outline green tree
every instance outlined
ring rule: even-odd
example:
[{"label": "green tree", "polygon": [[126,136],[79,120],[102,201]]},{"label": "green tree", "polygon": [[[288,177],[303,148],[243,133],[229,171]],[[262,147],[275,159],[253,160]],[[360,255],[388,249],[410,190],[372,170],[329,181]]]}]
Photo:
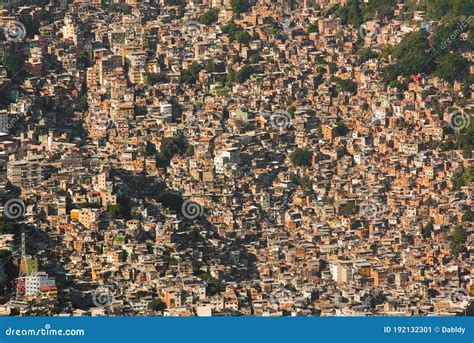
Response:
[{"label": "green tree", "polygon": [[2,63],[6,69],[10,78],[15,78],[19,73],[22,67],[22,58],[18,52],[12,47],[7,50],[4,54],[3,56]]},{"label": "green tree", "polygon": [[466,229],[461,225],[457,225],[455,229],[453,234],[450,238],[452,244],[451,247],[452,254],[455,258],[456,257],[462,252],[465,250],[465,243],[468,237]]},{"label": "green tree", "polygon": [[338,119],[336,129],[338,137],[339,136],[346,136],[349,131],[349,130],[345,124],[344,125],[344,121],[339,118]]},{"label": "green tree", "polygon": [[218,10],[216,9],[211,9],[211,10],[203,14],[198,17],[198,22],[204,25],[210,25],[214,23],[218,20]]},{"label": "green tree", "polygon": [[372,49],[368,48],[364,48],[359,50],[358,49],[357,55],[359,56],[361,63],[363,63],[371,59],[376,58],[379,56],[378,53],[374,52]]},{"label": "green tree", "polygon": [[293,152],[291,153],[290,158],[291,161],[294,166],[307,166],[311,165],[312,153],[309,151],[299,148],[298,148]]},{"label": "green tree", "polygon": [[207,273],[203,272],[199,274],[199,278],[200,278],[207,283],[206,291],[209,296],[215,295],[215,294],[223,292],[226,289],[224,284],[218,280]]},{"label": "green tree", "polygon": [[443,79],[451,83],[465,78],[468,73],[469,62],[459,54],[453,53],[448,53],[441,58],[434,74],[434,75]]},{"label": "green tree", "polygon": [[419,2],[417,9],[425,10],[427,13],[429,18],[435,20],[443,20],[441,21],[449,20],[453,17],[462,14],[468,17],[474,14],[474,7],[471,0],[431,0],[429,1]]},{"label": "green tree", "polygon": [[309,190],[311,190],[314,182],[311,178],[307,176],[302,176],[304,177],[299,178],[296,180],[297,184],[298,184],[303,187]]},{"label": "green tree", "polygon": [[190,157],[194,156],[194,146],[190,144],[189,143],[185,153],[186,155],[186,156]]},{"label": "green tree", "polygon": [[389,66],[383,70],[384,79],[387,84],[399,76],[409,77],[415,74],[422,73],[430,74],[434,69],[434,62],[432,59],[432,51],[428,37],[428,33],[424,30],[419,30],[405,35],[400,44],[394,48],[393,55],[397,59],[397,63]]},{"label": "green tree", "polygon": [[166,308],[166,304],[162,301],[157,299],[153,299],[148,305],[148,309],[152,311],[164,311]]},{"label": "green tree", "polygon": [[87,96],[82,95],[81,97],[80,95],[80,99],[77,103],[76,108],[82,112],[83,112],[87,111],[88,107],[88,105]]},{"label": "green tree", "polygon": [[248,0],[231,0],[230,4],[233,12],[235,14],[240,14],[246,12],[251,8],[250,4]]},{"label": "green tree", "polygon": [[252,40],[252,36],[248,33],[245,31],[237,31],[234,37],[236,41],[240,43],[244,43],[244,44],[249,42]]},{"label": "green tree", "polygon": [[343,79],[336,77],[332,77],[330,81],[335,83],[337,91],[348,92],[355,94],[357,91],[357,85],[354,81],[347,79]]},{"label": "green tree", "polygon": [[258,63],[261,59],[260,54],[257,52],[251,52],[249,55],[248,60],[249,58],[249,63],[252,64]]},{"label": "green tree", "polygon": [[107,212],[114,218],[119,218],[123,217],[123,209],[121,205],[117,203],[116,205],[112,205],[108,207]]},{"label": "green tree", "polygon": [[423,227],[422,232],[422,234],[424,238],[428,238],[430,237],[433,230],[434,226],[432,221],[430,221],[427,225]]},{"label": "green tree", "polygon": [[10,311],[10,316],[16,316],[20,315],[20,309],[15,307],[16,308],[11,308]]},{"label": "green tree", "polygon": [[295,116],[296,108],[293,106],[291,106],[287,111],[291,118],[295,118]]},{"label": "green tree", "polygon": [[333,7],[335,8],[334,15],[340,18],[343,25],[351,24],[357,26],[363,22],[358,1],[352,0],[348,2],[347,6],[340,6],[339,4]]},{"label": "green tree", "polygon": [[318,33],[319,31],[318,25],[316,24],[311,24],[310,26],[309,24],[308,31],[310,33]]},{"label": "green tree", "polygon": [[230,41],[232,42],[236,40],[237,40],[241,43],[245,43],[249,42],[252,38],[240,25],[235,24],[235,22],[231,21],[230,21],[223,27],[222,32],[227,35],[228,35]]},{"label": "green tree", "polygon": [[207,72],[212,73],[220,73],[225,72],[226,68],[225,64],[220,62],[217,63],[213,61],[209,61],[205,63],[204,68]]},{"label": "green tree", "polygon": [[179,136],[177,137],[165,137],[162,142],[160,148],[160,152],[166,159],[171,160],[171,158],[177,154],[182,155],[184,154],[186,150],[187,144],[186,140],[184,136]]},{"label": "green tree", "polygon": [[198,79],[199,74],[204,68],[205,67],[198,63],[194,63],[190,65],[188,69],[182,71],[180,79],[180,82],[183,83],[195,84]]},{"label": "green tree", "polygon": [[464,222],[473,222],[474,220],[474,211],[469,209],[469,210],[464,213],[461,219],[463,223]]},{"label": "green tree", "polygon": [[396,6],[398,2],[397,0],[373,0],[365,2],[361,5],[361,10],[364,20],[379,19],[389,18],[393,17],[393,13]]},{"label": "green tree", "polygon": [[167,267],[172,266],[174,266],[178,265],[178,260],[175,258],[168,255],[165,255],[164,257],[165,263]]},{"label": "green tree", "polygon": [[339,206],[339,214],[345,217],[348,217],[353,215],[357,213],[357,208],[354,201],[350,201],[346,203]]},{"label": "green tree", "polygon": [[184,8],[186,7],[186,1],[184,0],[165,0],[166,5],[171,6],[178,6]]},{"label": "green tree", "polygon": [[126,219],[130,219],[131,217],[131,211],[132,205],[131,200],[129,196],[119,196],[117,199],[117,204],[120,205],[120,218]]},{"label": "green tree", "polygon": [[85,66],[86,68],[91,66],[91,60],[89,56],[86,51],[80,51],[77,56],[77,61]]},{"label": "green tree", "polygon": [[461,46],[461,42],[460,37],[462,32],[466,32],[470,26],[466,25],[463,29],[460,24],[463,20],[463,18],[459,17],[457,18],[452,18],[445,24],[441,24],[437,26],[431,38],[432,44],[434,46],[442,49],[441,53],[458,50]]},{"label": "green tree", "polygon": [[354,27],[358,27],[359,26],[363,23],[363,19],[359,4],[359,1],[350,1],[348,5],[347,14],[347,23],[353,25]]},{"label": "green tree", "polygon": [[453,187],[456,191],[465,185],[465,182],[463,178],[462,173],[457,173],[455,174],[454,174],[451,180],[451,182],[453,183]]},{"label": "green tree", "polygon": [[246,65],[237,72],[231,69],[228,74],[227,79],[231,82],[242,83],[249,79],[253,72],[253,68],[250,66]]}]

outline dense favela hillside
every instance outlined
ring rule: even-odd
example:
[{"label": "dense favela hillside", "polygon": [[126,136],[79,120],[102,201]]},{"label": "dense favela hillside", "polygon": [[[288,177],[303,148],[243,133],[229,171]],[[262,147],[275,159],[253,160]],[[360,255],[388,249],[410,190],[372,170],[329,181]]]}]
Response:
[{"label": "dense favela hillside", "polygon": [[332,0],[3,0],[0,21],[0,315],[141,316],[365,316],[472,315],[474,198],[473,42],[474,8],[472,1]]}]

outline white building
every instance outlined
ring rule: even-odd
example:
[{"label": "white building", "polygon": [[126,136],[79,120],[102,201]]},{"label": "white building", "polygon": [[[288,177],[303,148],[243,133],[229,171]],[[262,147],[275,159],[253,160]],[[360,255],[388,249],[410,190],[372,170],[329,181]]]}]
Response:
[{"label": "white building", "polygon": [[216,173],[220,173],[220,174],[224,173],[224,169],[225,165],[232,164],[239,164],[240,162],[240,149],[236,147],[231,147],[233,148],[228,148],[224,150],[217,154],[216,155],[214,159],[214,162]]},{"label": "white building", "polygon": [[49,277],[47,273],[43,272],[35,272],[25,277],[25,296],[35,296],[40,293],[42,288],[48,288],[55,287],[55,279]]}]

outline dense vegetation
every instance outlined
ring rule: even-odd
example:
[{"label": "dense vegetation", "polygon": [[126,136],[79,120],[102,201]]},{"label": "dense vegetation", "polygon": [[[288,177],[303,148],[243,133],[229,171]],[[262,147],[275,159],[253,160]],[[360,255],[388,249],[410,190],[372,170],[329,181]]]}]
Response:
[{"label": "dense vegetation", "polygon": [[207,295],[211,296],[221,292],[225,291],[225,285],[221,282],[207,273],[206,272],[197,273],[199,278],[207,283],[206,291]]},{"label": "dense vegetation", "polygon": [[372,0],[366,3],[358,0],[349,0],[347,6],[343,6],[337,5],[330,10],[341,19],[342,24],[346,25],[350,24],[357,27],[366,21],[376,18],[382,19],[386,17],[390,18],[397,2],[397,0]]},{"label": "dense vegetation", "polygon": [[341,205],[339,208],[339,214],[345,217],[348,217],[353,215],[357,213],[357,207],[354,201],[350,201],[346,203]]},{"label": "dense vegetation", "polygon": [[298,166],[307,166],[311,165],[312,153],[309,151],[299,148],[298,148],[293,152],[291,153],[290,158],[291,161],[293,165]]},{"label": "dense vegetation", "polygon": [[203,70],[207,71],[209,73],[220,73],[225,72],[225,66],[223,63],[211,61],[209,61],[204,64],[196,63],[191,64],[189,67],[181,72],[180,82],[183,83],[195,84],[199,77],[199,73]]},{"label": "dense vegetation", "polygon": [[253,73],[253,69],[252,67],[247,65],[242,68],[238,71],[230,70],[227,77],[229,82],[242,83],[249,79],[250,77]]},{"label": "dense vegetation", "polygon": [[[448,0],[418,1],[406,1],[406,18],[412,18],[414,11],[425,11],[427,19],[436,21],[438,24],[432,33],[424,29],[407,34],[399,45],[394,47],[390,46],[380,55],[383,57],[392,56],[396,58],[396,62],[385,69],[383,74],[385,83],[397,87],[402,87],[412,75],[424,73],[439,77],[451,83],[459,81],[465,84],[470,84],[468,69],[468,61],[459,53],[466,47],[471,49],[474,45],[474,23],[469,23],[467,19],[474,14],[474,7],[471,0]],[[333,6],[327,13],[339,17],[344,25],[348,24],[357,28],[366,21],[371,20],[383,21],[392,17],[395,8],[398,1],[394,0],[373,0],[366,2],[359,0],[349,0],[347,6],[337,5]],[[358,53],[363,62],[378,55],[369,49],[361,49]],[[468,41],[461,40],[461,34],[469,32]],[[402,84],[396,79],[400,76],[404,78]]]},{"label": "dense vegetation", "polygon": [[408,0],[407,3],[409,7],[414,10],[421,10],[426,12],[428,19],[439,20],[445,18],[452,17],[456,15],[463,14],[467,16],[474,14],[474,7],[471,0],[432,0],[426,1]]},{"label": "dense vegetation", "polygon": [[457,255],[465,250],[465,244],[467,240],[468,235],[466,229],[461,225],[457,225],[459,226],[456,226],[452,235],[450,238],[451,242],[451,251],[453,256],[457,258]]},{"label": "dense vegetation", "polygon": [[16,49],[14,45],[10,45],[6,50],[3,56],[2,63],[6,69],[10,78],[16,78],[22,70],[24,59],[17,49]]},{"label": "dense vegetation", "polygon": [[426,225],[424,226],[422,230],[422,234],[424,238],[430,238],[431,236],[432,230],[433,232],[434,226],[433,221],[431,221]]},{"label": "dense vegetation", "polygon": [[443,48],[445,43],[436,43],[442,41],[442,37],[453,33],[445,26],[439,26],[431,36],[427,31],[423,30],[410,33],[405,36],[400,44],[392,49],[391,54],[397,59],[396,63],[389,66],[384,70],[384,80],[388,84],[395,80],[398,76],[402,76],[406,80],[413,75],[421,73],[432,74],[452,83],[458,81],[468,83],[468,61],[457,52],[450,52],[451,49],[461,49],[460,43],[454,43],[460,38],[453,39],[449,47]]},{"label": "dense vegetation", "polygon": [[337,77],[333,77],[328,81],[333,82],[334,82],[336,87],[335,90],[337,92],[349,92],[353,94],[357,93],[357,85],[354,81],[347,79],[342,79]]},{"label": "dense vegetation", "polygon": [[217,9],[213,9],[205,13],[198,17],[198,22],[204,25],[210,25],[214,23],[218,20],[218,13]]},{"label": "dense vegetation", "polygon": [[474,121],[471,120],[466,128],[463,129],[456,132],[454,137],[454,141],[448,140],[440,144],[439,147],[442,151],[455,150],[462,150],[463,158],[472,158],[472,152],[474,149]]},{"label": "dense vegetation", "polygon": [[200,71],[204,69],[204,67],[198,63],[193,63],[193,64],[189,66],[189,68],[182,71],[181,73],[180,82],[182,83],[195,84],[198,79],[198,78]]},{"label": "dense vegetation", "polygon": [[[382,20],[391,18],[398,2],[400,1],[394,0],[372,0],[368,1],[356,0],[349,0],[346,6],[338,5],[333,6],[326,14],[333,14],[341,19],[343,25],[350,24],[357,27],[366,21],[375,19]],[[404,2],[410,16],[415,11],[424,11],[427,15],[427,19],[434,20],[441,20],[461,14],[468,16],[474,14],[474,7],[471,0],[427,0],[423,1],[415,0],[408,0]]]},{"label": "dense vegetation", "polygon": [[125,4],[118,4],[110,0],[101,0],[101,5],[102,9],[108,13],[120,12],[126,15],[130,15],[132,10],[132,6]]},{"label": "dense vegetation", "polygon": [[238,14],[246,12],[251,8],[251,6],[248,0],[231,0],[230,3],[232,10],[234,14]]},{"label": "dense vegetation", "polygon": [[236,41],[240,43],[247,43],[251,41],[252,40],[252,36],[247,32],[239,25],[235,24],[235,22],[231,21],[230,21],[223,27],[222,32],[228,36],[230,41],[231,42]]},{"label": "dense vegetation", "polygon": [[187,144],[186,140],[184,136],[179,136],[177,137],[165,137],[162,141],[159,154],[157,156],[157,161],[158,165],[162,167],[166,167],[169,163],[173,156],[178,155],[182,155],[186,152]]},{"label": "dense vegetation", "polygon": [[458,173],[456,173],[453,177],[451,181],[453,182],[454,189],[458,189],[473,181],[474,181],[474,166],[469,166],[467,169],[462,172]]},{"label": "dense vegetation", "polygon": [[358,57],[359,56],[361,63],[363,63],[371,59],[376,58],[380,55],[379,54],[369,48],[361,48],[357,53]]},{"label": "dense vegetation", "polygon": [[462,222],[473,222],[474,220],[474,211],[472,210],[468,210],[463,214],[462,219],[461,217]]}]

